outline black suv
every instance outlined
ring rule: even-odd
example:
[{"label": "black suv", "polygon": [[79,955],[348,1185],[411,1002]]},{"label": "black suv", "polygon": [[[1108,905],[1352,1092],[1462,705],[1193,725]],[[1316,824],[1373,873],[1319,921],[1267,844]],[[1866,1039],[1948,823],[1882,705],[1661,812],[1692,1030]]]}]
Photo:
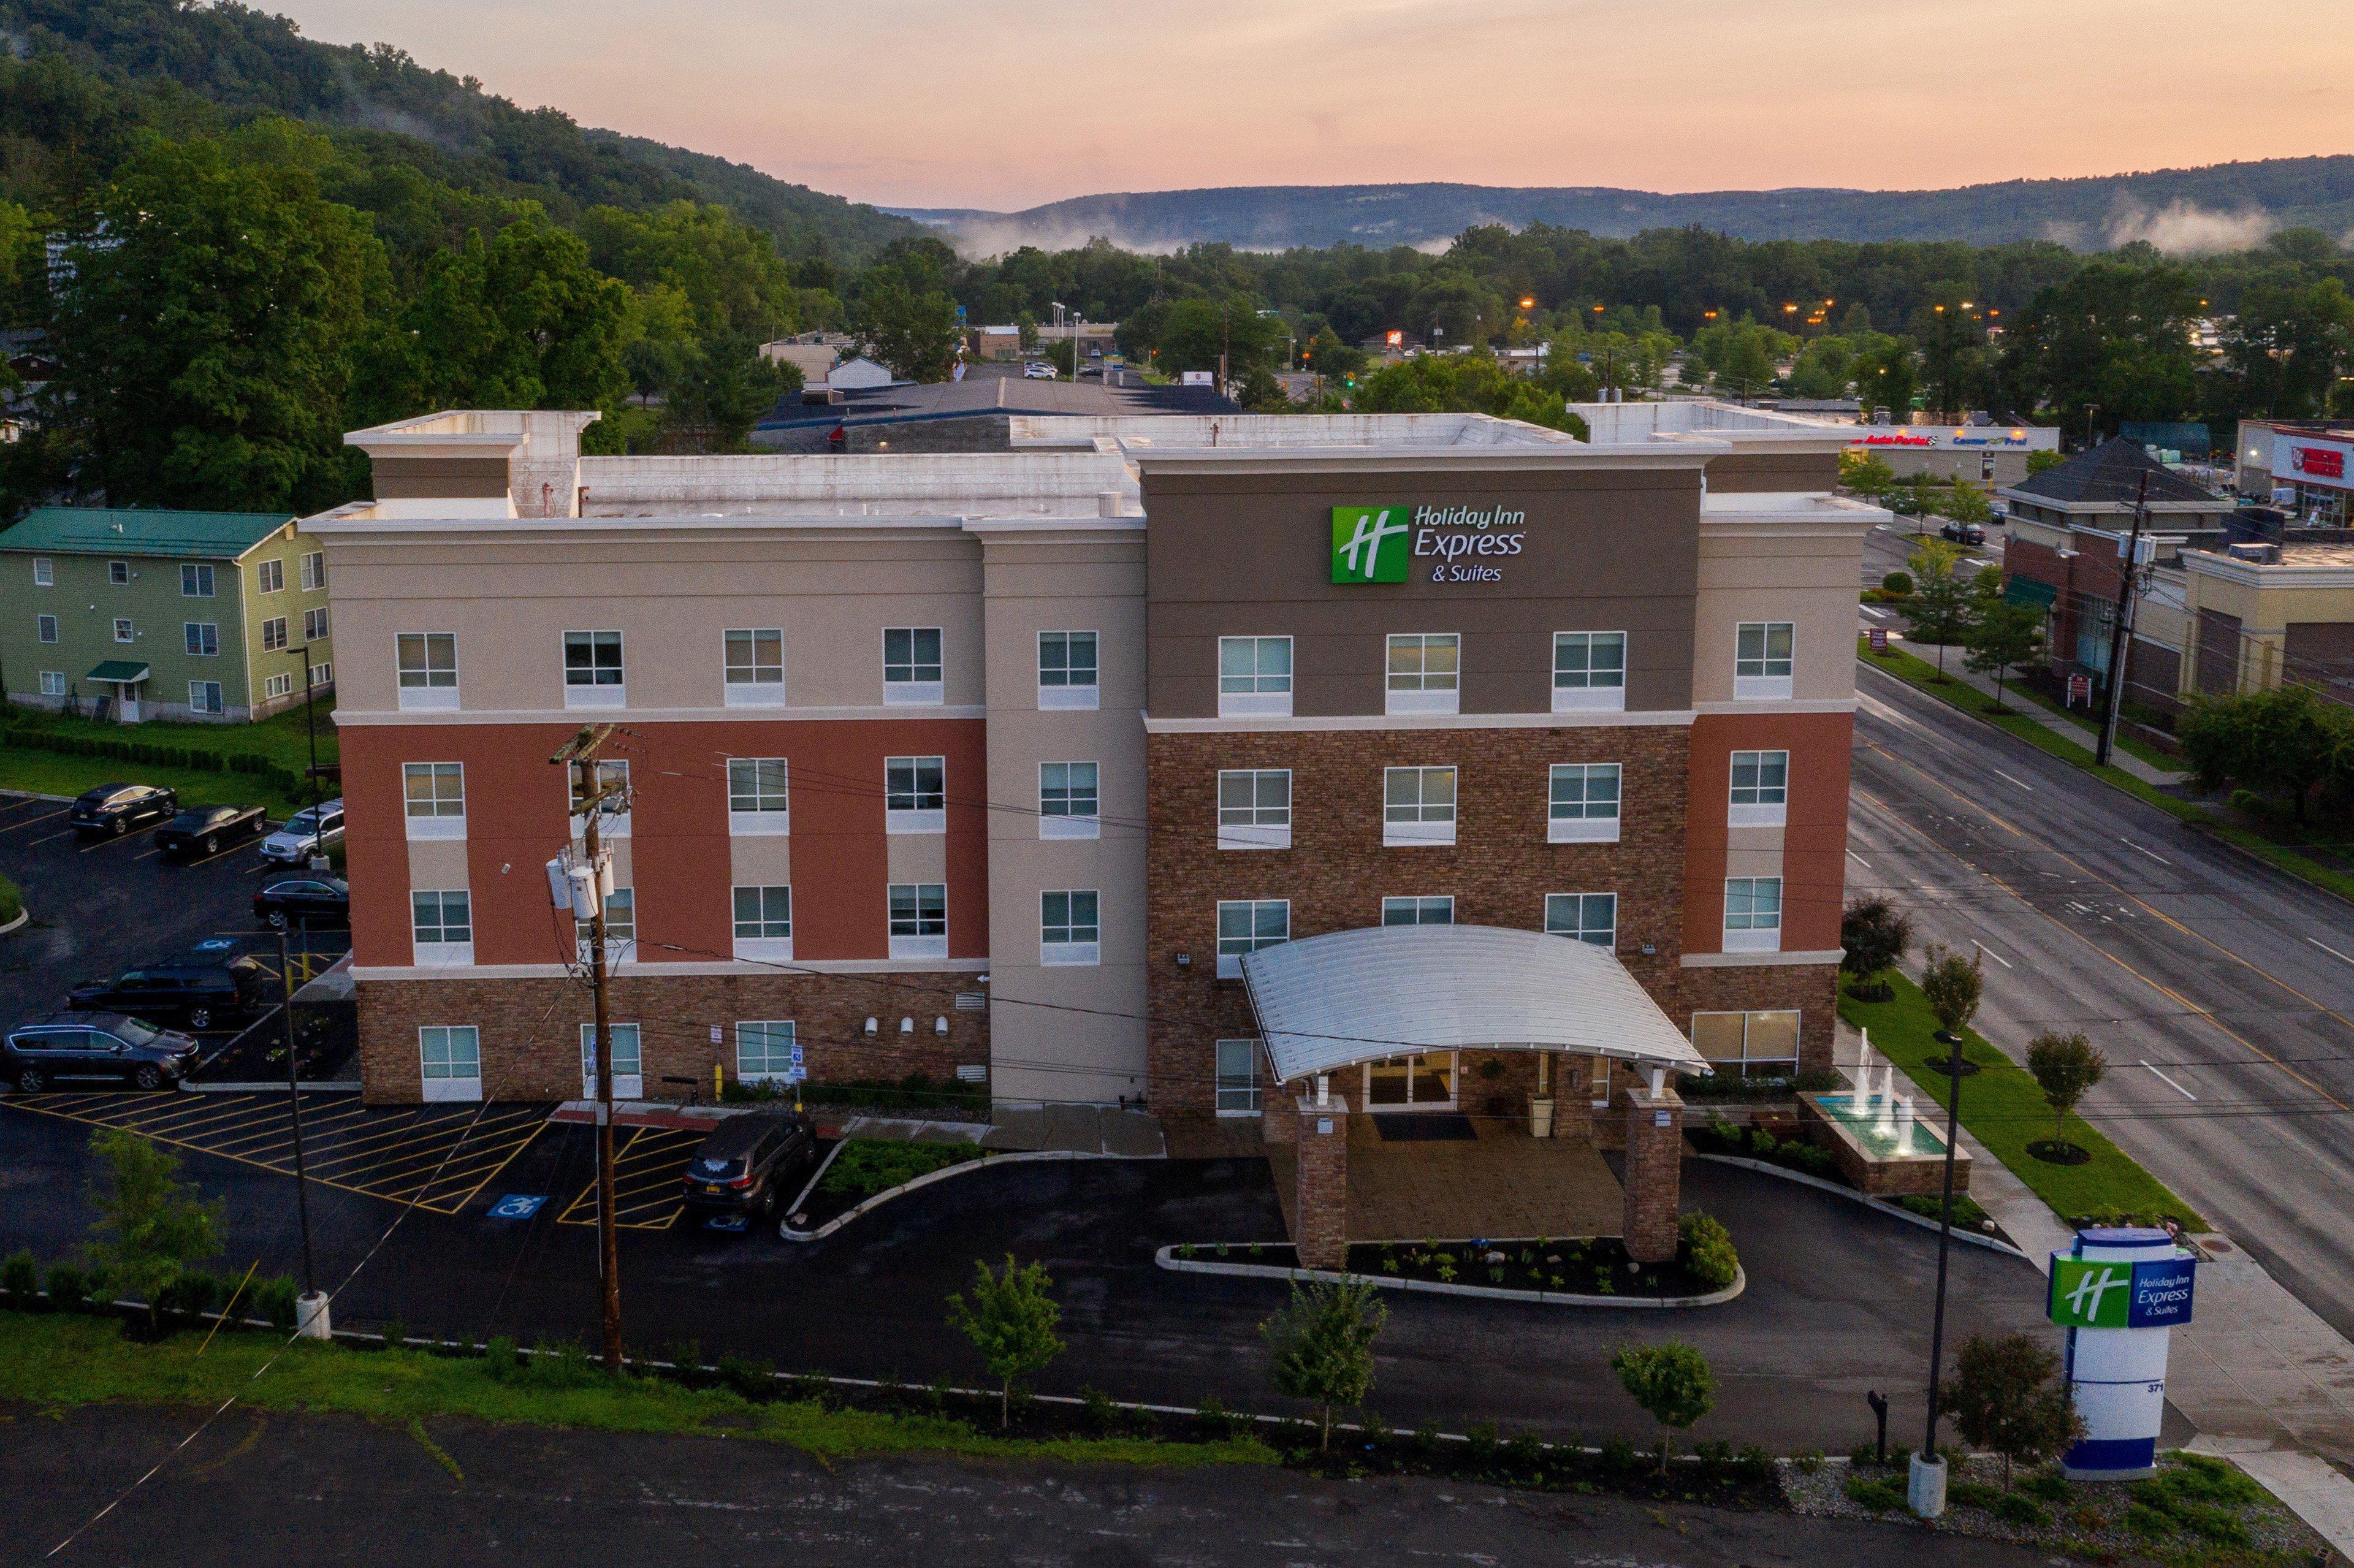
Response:
[{"label": "black suv", "polygon": [[770,1217],[799,1191],[790,1184],[801,1178],[817,1156],[814,1125],[803,1115],[750,1113],[720,1121],[690,1160],[682,1177],[686,1206],[711,1214],[742,1213],[748,1217]]},{"label": "black suv", "polygon": [[179,809],[177,794],[169,789],[126,783],[107,783],[86,791],[78,798],[69,813],[69,822],[77,832],[86,834],[123,834],[134,827],[172,817]]},{"label": "black suv", "polygon": [[14,1079],[22,1093],[39,1093],[52,1083],[71,1079],[100,1078],[119,1081],[142,1090],[157,1090],[185,1076],[196,1065],[199,1044],[186,1034],[160,1030],[114,1012],[58,1014],[23,1024],[0,1039],[0,1072]]},{"label": "black suv", "polygon": [[69,994],[68,1006],[75,1011],[124,1013],[154,1023],[173,1023],[201,1031],[249,1022],[265,1011],[272,1000],[268,993],[269,972],[253,958],[196,954],[130,970],[111,980],[79,986]]}]

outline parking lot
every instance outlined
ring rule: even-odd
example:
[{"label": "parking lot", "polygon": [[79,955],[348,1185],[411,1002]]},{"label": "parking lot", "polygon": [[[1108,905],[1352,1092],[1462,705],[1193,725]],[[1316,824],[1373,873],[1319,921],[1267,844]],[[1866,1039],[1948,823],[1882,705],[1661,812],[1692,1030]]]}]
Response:
[{"label": "parking lot", "polygon": [[[666,1230],[677,1222],[684,1209],[682,1177],[689,1158],[707,1135],[707,1128],[678,1129],[648,1127],[616,1130],[615,1176],[617,1228],[638,1230]],[[598,1194],[593,1182],[558,1215],[561,1224],[593,1225],[598,1219]]]}]

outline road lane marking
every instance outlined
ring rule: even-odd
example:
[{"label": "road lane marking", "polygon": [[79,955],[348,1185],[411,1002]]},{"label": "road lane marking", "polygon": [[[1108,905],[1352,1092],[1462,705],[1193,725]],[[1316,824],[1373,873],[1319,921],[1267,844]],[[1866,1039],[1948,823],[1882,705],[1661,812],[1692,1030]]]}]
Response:
[{"label": "road lane marking", "polygon": [[1846,852],[1849,857],[1868,871],[1872,870],[1870,863],[1851,849]]},{"label": "road lane marking", "polygon": [[1972,945],[1978,948],[1988,957],[1993,958],[1999,965],[2007,969],[2013,969],[2013,965],[1981,941],[1972,938]]},{"label": "road lane marking", "polygon": [[2147,1061],[2141,1061],[2140,1065],[2186,1098],[2195,1101],[2197,1097],[2167,1074]]},{"label": "road lane marking", "polygon": [[1889,618],[1886,611],[1869,606],[1859,606],[1863,614],[1876,620],[1885,620]]},{"label": "road lane marking", "polygon": [[1989,768],[1993,773],[2024,790],[2034,793],[2032,786],[1998,768]]},{"label": "road lane marking", "polygon": [[2150,850],[2130,840],[2120,836],[2119,842],[2127,847],[2164,865],[2171,866],[2172,863]]},{"label": "road lane marking", "polygon": [[2308,942],[2319,948],[2332,956],[2350,964],[2354,964],[2354,958],[2313,938],[2307,938]]}]

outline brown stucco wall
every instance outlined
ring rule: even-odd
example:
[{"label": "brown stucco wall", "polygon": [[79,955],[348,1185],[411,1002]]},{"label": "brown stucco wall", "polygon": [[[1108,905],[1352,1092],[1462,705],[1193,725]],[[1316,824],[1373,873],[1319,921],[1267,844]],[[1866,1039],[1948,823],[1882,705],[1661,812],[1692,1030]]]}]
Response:
[{"label": "brown stucco wall", "polygon": [[1830,493],[1838,483],[1840,453],[1833,452],[1731,454],[1712,459],[1706,468],[1709,490],[1724,493]]}]

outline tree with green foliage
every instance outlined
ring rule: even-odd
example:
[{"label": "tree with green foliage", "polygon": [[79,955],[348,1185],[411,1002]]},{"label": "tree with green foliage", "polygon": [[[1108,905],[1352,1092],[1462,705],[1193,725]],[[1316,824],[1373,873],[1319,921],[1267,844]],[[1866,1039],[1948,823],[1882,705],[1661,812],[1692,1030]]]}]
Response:
[{"label": "tree with green foliage", "polygon": [[1852,361],[1853,387],[1864,418],[1869,418],[1872,409],[1888,408],[1893,420],[1901,425],[1908,421],[1918,383],[1918,366],[1912,345],[1903,339],[1875,334],[1859,346]]},{"label": "tree with green foliage", "polygon": [[858,305],[858,328],[868,352],[904,380],[935,384],[949,379],[960,351],[962,335],[953,298],[942,291],[914,292],[896,279],[884,279],[863,288]]},{"label": "tree with green foliage", "polygon": [[1269,1375],[1274,1388],[1286,1396],[1317,1403],[1320,1415],[1320,1448],[1328,1450],[1335,1407],[1359,1405],[1372,1387],[1374,1375],[1373,1345],[1387,1319],[1386,1308],[1378,1301],[1378,1287],[1364,1280],[1346,1279],[1332,1283],[1293,1284],[1290,1299],[1283,1309],[1261,1325],[1260,1332],[1270,1352]]},{"label": "tree with green foliage", "polygon": [[2046,1031],[2030,1042],[2026,1065],[2055,1116],[2053,1146],[2063,1152],[2071,1148],[2064,1140],[2065,1118],[2084,1096],[2105,1076],[2107,1058],[2084,1033]]},{"label": "tree with green foliage", "polygon": [[1938,503],[1942,514],[1962,524],[1983,525],[1992,521],[1993,513],[1984,492],[1967,481],[1956,481],[1945,492]]},{"label": "tree with green foliage", "polygon": [[1659,1425],[1660,1471],[1664,1475],[1672,1453],[1675,1432],[1688,1429],[1711,1412],[1718,1385],[1710,1364],[1699,1350],[1682,1341],[1670,1340],[1654,1346],[1622,1346],[1612,1353],[1611,1363],[1625,1391]]},{"label": "tree with green foliage", "polygon": [[2031,478],[2060,466],[2069,460],[2056,450],[2033,450],[2027,454],[2025,467],[2026,475]]},{"label": "tree with green foliage", "polygon": [[1952,1416],[1956,1429],[1973,1447],[2002,1456],[2006,1489],[2012,1483],[2016,1464],[2039,1465],[2060,1455],[2084,1436],[2084,1424],[2060,1376],[2059,1358],[2023,1334],[1997,1337],[1972,1335],[1960,1346],[1953,1376],[1939,1383],[1938,1407]]},{"label": "tree with green foliage", "polygon": [[1361,382],[1352,407],[1364,412],[1475,412],[1532,423],[1584,438],[1587,433],[1584,419],[1567,409],[1560,398],[1532,382],[1506,373],[1490,355],[1418,355],[1373,372]]},{"label": "tree with green foliage", "polygon": [[1858,895],[1843,910],[1840,932],[1841,957],[1840,969],[1852,979],[1854,993],[1863,1000],[1887,1000],[1889,986],[1880,979],[1886,971],[1901,965],[1910,950],[1914,934],[1913,919],[1882,894]]},{"label": "tree with green foliage", "polygon": [[2034,663],[2044,648],[2044,618],[2040,612],[1997,599],[1974,606],[1971,622],[1965,639],[1967,668],[1973,673],[1994,675],[1997,687],[1993,713],[2004,713],[2005,683],[2009,673]]},{"label": "tree with green foliage", "polygon": [[779,398],[801,388],[801,374],[792,364],[766,360],[750,336],[723,331],[695,342],[682,360],[668,391],[663,414],[675,450],[725,452],[741,450],[757,421],[774,408]]},{"label": "tree with green foliage", "polygon": [[961,1293],[948,1298],[948,1322],[974,1343],[991,1374],[1001,1383],[1001,1429],[1010,1427],[1011,1396],[1018,1383],[1047,1365],[1065,1347],[1056,1331],[1061,1311],[1051,1297],[1052,1280],[1042,1264],[1019,1265],[1009,1253],[1001,1272],[993,1273],[985,1260],[976,1260],[976,1276],[969,1299]]},{"label": "tree with green foliage", "polygon": [[1983,959],[1978,953],[1967,958],[1939,943],[1931,942],[1925,950],[1925,965],[1919,984],[1925,1001],[1939,1027],[1938,1038],[1958,1054],[1961,1048],[1960,1033],[1976,1014],[1983,994]]},{"label": "tree with green foliage", "polygon": [[2198,401],[2199,359],[2191,340],[2191,325],[2200,310],[2200,291],[2186,269],[2171,262],[2125,259],[2090,260],[2063,281],[2043,290],[2008,328],[2000,374],[2022,408],[2038,402],[2082,429],[2088,406],[2097,406],[2101,426],[2112,429],[2119,420],[2177,420],[2193,412]]},{"label": "tree with green foliage", "polygon": [[1946,647],[1967,638],[1973,620],[1969,588],[1960,574],[1961,549],[1947,541],[1931,536],[1917,540],[1908,556],[1908,567],[1914,582],[1914,598],[1906,609],[1910,636],[1916,641],[1925,641],[1936,646],[1936,680],[1945,682],[1944,660]]},{"label": "tree with green foliage", "polygon": [[2296,821],[2306,823],[2313,798],[2325,789],[2354,779],[2354,713],[2299,683],[2222,697],[2195,696],[2179,721],[2178,731],[2198,782],[2211,791],[2231,781],[2258,793],[2276,792],[2287,795]]},{"label": "tree with green foliage", "polygon": [[1840,453],[1839,484],[1862,499],[1876,501],[1886,495],[1897,482],[1891,466],[1876,451],[1850,447]]},{"label": "tree with green foliage", "polygon": [[109,1128],[93,1135],[90,1147],[102,1163],[102,1174],[90,1185],[89,1201],[97,1213],[90,1251],[96,1263],[106,1270],[111,1288],[146,1303],[151,1332],[160,1325],[159,1300],[182,1275],[220,1253],[217,1230],[225,1205],[219,1201],[205,1202],[177,1175],[180,1161],[173,1153],[127,1129]]},{"label": "tree with green foliage", "polygon": [[1364,367],[1366,356],[1362,350],[1342,341],[1328,324],[1321,327],[1302,348],[1303,366],[1335,381],[1360,374]]}]

